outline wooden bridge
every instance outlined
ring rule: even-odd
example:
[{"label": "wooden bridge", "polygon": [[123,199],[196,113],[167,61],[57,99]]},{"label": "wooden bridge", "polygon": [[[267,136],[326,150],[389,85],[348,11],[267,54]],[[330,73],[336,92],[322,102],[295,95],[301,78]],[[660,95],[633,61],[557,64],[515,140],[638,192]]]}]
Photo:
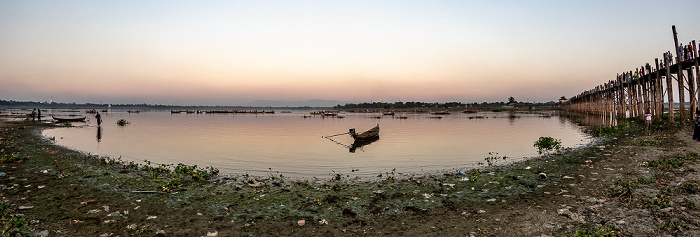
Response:
[{"label": "wooden bridge", "polygon": [[[572,97],[567,101],[562,102],[562,107],[566,110],[602,116],[607,119],[634,117],[642,118],[647,110],[651,112],[654,118],[662,119],[665,110],[667,111],[669,121],[674,123],[675,117],[673,80],[677,81],[677,89],[680,118],[682,122],[697,109],[697,102],[700,97],[700,83],[698,79],[699,72],[696,42],[692,39],[692,51],[687,53],[681,58],[680,50],[675,25],[672,27],[675,45],[675,54],[668,52],[663,53],[662,59],[655,58],[655,65],[647,64],[639,68],[618,74],[616,78],[594,88]],[[690,108],[686,108],[686,91],[688,91]],[[664,102],[668,102],[668,108],[664,108]],[[686,55],[693,55],[687,58]]]}]

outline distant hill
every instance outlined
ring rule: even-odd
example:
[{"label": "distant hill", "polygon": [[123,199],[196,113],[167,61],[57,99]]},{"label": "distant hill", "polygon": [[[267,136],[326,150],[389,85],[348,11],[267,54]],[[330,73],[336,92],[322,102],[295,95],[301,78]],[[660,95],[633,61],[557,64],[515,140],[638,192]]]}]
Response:
[{"label": "distant hill", "polygon": [[292,102],[288,101],[276,100],[258,100],[247,103],[245,106],[260,107],[306,107],[304,106],[313,107],[332,107],[341,104],[349,103],[344,101],[328,100],[324,100],[314,99],[316,100],[298,101]]}]

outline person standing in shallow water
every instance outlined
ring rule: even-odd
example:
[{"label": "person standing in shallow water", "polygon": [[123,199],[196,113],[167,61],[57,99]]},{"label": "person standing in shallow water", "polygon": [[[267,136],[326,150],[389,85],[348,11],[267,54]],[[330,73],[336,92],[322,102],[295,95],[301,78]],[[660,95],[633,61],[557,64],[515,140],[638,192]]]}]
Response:
[{"label": "person standing in shallow water", "polygon": [[694,115],[694,124],[695,124],[693,136],[693,140],[700,142],[700,109],[696,109],[696,111]]},{"label": "person standing in shallow water", "polygon": [[98,113],[97,111],[95,116],[98,126],[100,126],[102,122],[101,115],[100,116],[99,111]]}]

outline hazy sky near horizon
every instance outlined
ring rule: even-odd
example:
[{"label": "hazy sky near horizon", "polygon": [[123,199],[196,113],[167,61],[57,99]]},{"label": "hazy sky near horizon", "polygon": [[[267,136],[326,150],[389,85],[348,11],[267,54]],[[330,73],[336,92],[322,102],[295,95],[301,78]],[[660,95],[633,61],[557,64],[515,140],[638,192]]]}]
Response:
[{"label": "hazy sky near horizon", "polygon": [[663,52],[673,50],[672,24],[677,26],[680,42],[685,43],[700,37],[700,3],[696,1],[403,1],[131,1],[26,1],[0,0],[0,99],[42,101],[108,103],[141,103],[195,105],[242,105],[255,100],[297,101],[315,99],[350,101],[396,101],[459,102],[506,101],[511,95],[519,101],[555,101],[561,96],[570,97],[614,78],[617,73],[632,70],[661,56]]}]

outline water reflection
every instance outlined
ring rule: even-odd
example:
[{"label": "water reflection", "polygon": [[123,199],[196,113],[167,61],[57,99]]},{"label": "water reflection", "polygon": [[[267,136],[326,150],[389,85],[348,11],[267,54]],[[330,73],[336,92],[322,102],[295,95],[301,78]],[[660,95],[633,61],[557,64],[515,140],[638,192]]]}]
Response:
[{"label": "water reflection", "polygon": [[97,142],[100,143],[102,138],[102,128],[103,127],[99,126],[97,128],[97,132],[96,139],[97,137]]},{"label": "water reflection", "polygon": [[562,116],[560,116],[560,122],[565,123],[570,119],[576,123],[583,126],[588,127],[611,126],[616,126],[618,122],[614,117],[609,116],[597,115],[593,115],[581,113],[571,112],[562,112]]},{"label": "water reflection", "polygon": [[379,140],[379,136],[375,137],[364,140],[355,141],[349,148],[349,152],[351,153],[355,153],[356,149],[360,148],[363,152],[362,147],[370,144],[375,142]]}]

